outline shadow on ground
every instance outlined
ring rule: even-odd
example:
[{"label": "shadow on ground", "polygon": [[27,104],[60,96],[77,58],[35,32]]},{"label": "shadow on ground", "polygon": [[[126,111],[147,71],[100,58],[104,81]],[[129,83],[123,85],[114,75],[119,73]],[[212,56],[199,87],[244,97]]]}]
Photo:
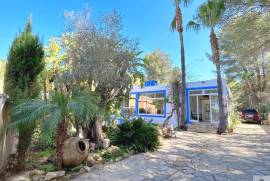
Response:
[{"label": "shadow on ground", "polygon": [[270,143],[269,126],[256,125],[252,124],[242,124],[233,135],[220,135],[203,133],[185,132],[177,132],[177,138],[173,138],[164,140],[163,144],[159,150],[154,152],[144,153],[132,156],[122,161],[102,166],[93,167],[89,173],[79,176],[74,180],[120,180],[124,181],[132,180],[136,181],[143,180],[201,180],[252,180],[253,175],[270,175]]}]

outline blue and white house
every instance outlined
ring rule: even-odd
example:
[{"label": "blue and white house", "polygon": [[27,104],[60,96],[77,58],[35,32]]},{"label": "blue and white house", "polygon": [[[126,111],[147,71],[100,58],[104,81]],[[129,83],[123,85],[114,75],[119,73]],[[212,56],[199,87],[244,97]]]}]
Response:
[{"label": "blue and white house", "polygon": [[[160,85],[155,81],[146,81],[143,87],[139,86],[133,87],[130,93],[130,97],[123,107],[123,110],[129,110],[134,117],[141,117],[152,122],[162,124],[165,119],[172,113],[173,105],[165,100],[170,99],[171,95],[171,87],[168,85]],[[218,114],[219,110],[218,105],[217,80],[205,80],[207,81],[188,82],[186,88],[186,115],[188,124],[205,122],[210,123],[217,124],[219,120],[218,119]],[[228,110],[229,98],[229,90],[225,79],[223,79],[223,95],[225,110]],[[175,112],[169,121],[175,128],[177,125],[177,118]]]}]

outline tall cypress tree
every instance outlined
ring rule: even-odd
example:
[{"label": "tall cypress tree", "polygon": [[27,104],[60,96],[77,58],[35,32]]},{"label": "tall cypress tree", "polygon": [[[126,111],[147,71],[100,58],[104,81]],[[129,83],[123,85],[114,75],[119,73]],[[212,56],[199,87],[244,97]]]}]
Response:
[{"label": "tall cypress tree", "polygon": [[[10,104],[11,108],[16,105],[24,99],[29,99],[38,97],[40,92],[40,87],[37,81],[39,75],[44,67],[44,59],[43,61],[44,54],[43,47],[38,37],[32,34],[32,23],[30,18],[25,27],[24,31],[22,32],[15,38],[9,51],[8,60],[6,67],[4,87],[4,92],[9,96]],[[32,136],[36,124],[28,124],[24,123],[24,124],[19,125],[18,130],[19,136],[19,140],[17,148],[18,154],[18,161],[17,170],[22,170],[24,166],[24,162],[27,150],[30,145]]]}]

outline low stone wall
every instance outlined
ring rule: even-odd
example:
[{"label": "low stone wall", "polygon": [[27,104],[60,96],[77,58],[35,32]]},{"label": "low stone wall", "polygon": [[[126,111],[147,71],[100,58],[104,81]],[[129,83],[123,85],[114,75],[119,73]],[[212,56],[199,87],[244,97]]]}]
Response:
[{"label": "low stone wall", "polygon": [[[16,149],[15,148],[15,135],[13,130],[12,130],[5,132],[0,138],[0,176],[5,166],[6,168],[6,164],[10,155],[10,154],[14,154]],[[8,114],[7,105],[4,105],[4,106],[1,112],[0,113],[0,128],[4,127],[7,123],[9,119]],[[1,96],[0,99],[1,101]]]}]

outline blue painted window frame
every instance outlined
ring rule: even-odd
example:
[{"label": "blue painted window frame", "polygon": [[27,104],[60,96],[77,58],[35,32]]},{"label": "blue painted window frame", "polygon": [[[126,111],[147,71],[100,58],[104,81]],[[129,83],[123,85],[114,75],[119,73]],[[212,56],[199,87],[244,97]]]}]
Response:
[{"label": "blue painted window frame", "polygon": [[[162,118],[166,118],[166,99],[167,93],[166,95],[166,90],[157,90],[153,91],[149,91],[137,92],[133,92],[129,94],[136,94],[136,109],[135,107],[136,112],[135,115],[139,117],[151,117]],[[163,93],[164,95],[164,105],[162,106],[164,106],[163,110],[164,108],[164,113],[162,114],[155,114],[157,115],[151,114],[140,114],[139,111],[139,97],[141,94],[145,94],[146,93]]]},{"label": "blue painted window frame", "polygon": [[219,87],[217,86],[209,86],[205,87],[200,87],[186,88],[186,115],[187,123],[189,126],[190,122],[189,107],[189,92],[192,90],[203,90],[216,89]]}]

